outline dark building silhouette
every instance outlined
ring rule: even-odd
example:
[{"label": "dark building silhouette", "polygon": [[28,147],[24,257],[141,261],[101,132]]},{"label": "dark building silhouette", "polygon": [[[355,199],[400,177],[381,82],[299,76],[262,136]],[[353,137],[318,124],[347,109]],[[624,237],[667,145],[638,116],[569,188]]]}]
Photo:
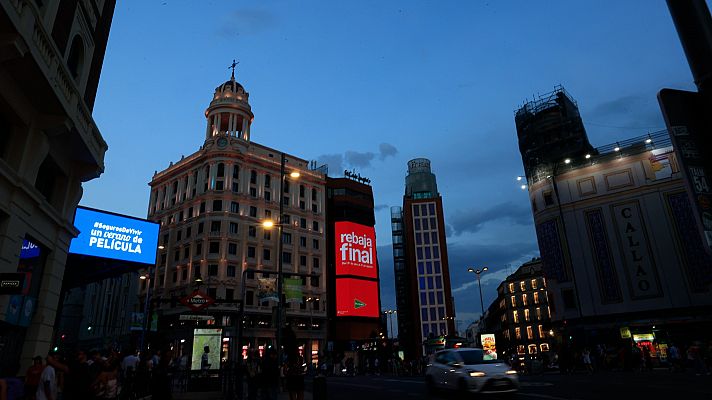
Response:
[{"label": "dark building silhouette", "polygon": [[394,251],[394,267],[398,313],[399,343],[408,360],[436,351],[436,347],[427,344],[427,339],[441,336],[456,335],[454,324],[454,308],[451,292],[442,198],[438,190],[435,176],[431,171],[429,159],[419,158],[408,162],[408,172],[402,209],[395,208],[391,209],[392,230]]},{"label": "dark building silhouette", "polygon": [[[22,273],[27,279],[25,288],[15,296],[0,294],[0,367],[20,360],[22,372],[31,365],[33,356],[46,354],[55,343],[54,328],[69,244],[78,233],[72,224],[76,207],[82,196],[82,183],[99,177],[104,170],[104,155],[108,147],[93,119],[92,112],[115,5],[115,0],[61,0],[26,1],[0,0],[0,25],[3,39],[0,45],[0,255],[0,273]],[[14,314],[22,316],[19,320],[7,314]]]}]

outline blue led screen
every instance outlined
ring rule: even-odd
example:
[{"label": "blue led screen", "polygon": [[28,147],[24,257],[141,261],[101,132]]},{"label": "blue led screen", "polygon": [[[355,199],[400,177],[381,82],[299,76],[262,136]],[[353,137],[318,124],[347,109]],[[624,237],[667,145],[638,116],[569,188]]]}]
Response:
[{"label": "blue led screen", "polygon": [[157,244],[158,245],[159,225],[149,221],[122,216],[85,208],[79,206],[76,211],[74,225],[80,232],[78,236],[71,241],[69,253],[148,264],[155,264]]}]

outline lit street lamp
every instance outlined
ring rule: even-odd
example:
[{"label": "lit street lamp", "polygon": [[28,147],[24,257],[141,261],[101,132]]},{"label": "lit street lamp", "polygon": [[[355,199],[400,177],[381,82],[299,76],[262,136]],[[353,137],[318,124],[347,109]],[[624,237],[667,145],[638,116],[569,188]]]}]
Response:
[{"label": "lit street lamp", "polygon": [[482,316],[484,316],[484,309],[482,293],[481,286],[481,280],[480,275],[488,270],[488,267],[484,267],[480,269],[468,268],[467,272],[471,272],[476,274],[479,288],[480,299],[481,303]]}]

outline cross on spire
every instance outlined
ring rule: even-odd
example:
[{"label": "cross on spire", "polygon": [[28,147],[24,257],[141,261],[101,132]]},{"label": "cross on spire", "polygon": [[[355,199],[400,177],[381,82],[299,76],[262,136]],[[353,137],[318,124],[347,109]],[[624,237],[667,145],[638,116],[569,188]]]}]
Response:
[{"label": "cross on spire", "polygon": [[233,61],[231,65],[228,67],[232,69],[232,72],[231,79],[235,80],[235,76],[234,74],[236,66],[240,63],[235,61],[237,60],[233,59]]}]

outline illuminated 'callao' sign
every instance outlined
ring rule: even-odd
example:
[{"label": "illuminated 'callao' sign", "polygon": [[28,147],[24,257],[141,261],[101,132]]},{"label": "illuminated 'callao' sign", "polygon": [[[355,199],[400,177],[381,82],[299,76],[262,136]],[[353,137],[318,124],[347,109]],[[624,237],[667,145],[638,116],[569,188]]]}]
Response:
[{"label": "illuminated 'callao' sign", "polygon": [[350,222],[335,222],[335,243],[336,275],[351,275],[370,278],[377,278],[378,274],[377,267],[376,245],[374,228]]}]

